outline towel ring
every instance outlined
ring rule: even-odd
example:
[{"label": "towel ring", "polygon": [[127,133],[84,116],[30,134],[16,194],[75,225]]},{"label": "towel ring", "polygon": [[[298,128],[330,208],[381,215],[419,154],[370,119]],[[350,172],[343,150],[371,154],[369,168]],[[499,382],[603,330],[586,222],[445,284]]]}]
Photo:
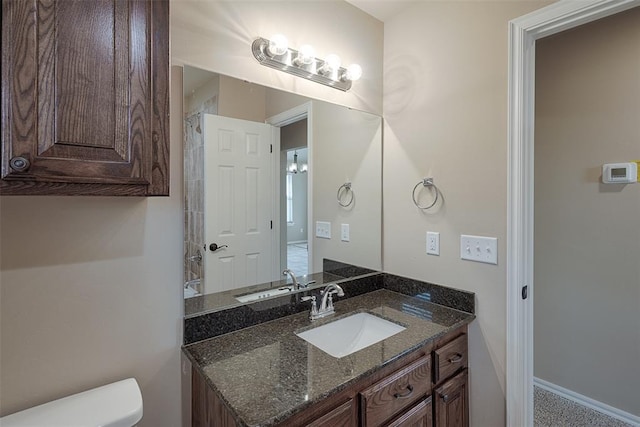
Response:
[{"label": "towel ring", "polygon": [[[347,207],[351,205],[352,204],[354,199],[354,195],[351,182],[346,182],[339,187],[337,193],[337,200],[339,205],[343,207]],[[350,192],[351,196],[347,203],[343,203],[340,196],[341,196],[341,191],[342,193],[344,188],[344,193]]]},{"label": "towel ring", "polygon": [[[433,182],[433,178],[424,178],[419,182],[417,183],[413,189],[412,194],[413,203],[420,209],[425,210],[432,208],[437,202],[439,197],[439,191],[437,187]],[[421,185],[424,187],[429,187],[435,189],[435,197],[433,201],[430,205],[426,206],[420,206],[416,198],[416,189]]]}]

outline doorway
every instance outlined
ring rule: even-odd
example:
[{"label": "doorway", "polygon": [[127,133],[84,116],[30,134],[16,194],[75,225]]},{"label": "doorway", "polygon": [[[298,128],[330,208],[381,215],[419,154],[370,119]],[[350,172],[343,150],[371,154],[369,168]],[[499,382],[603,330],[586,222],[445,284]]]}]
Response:
[{"label": "doorway", "polygon": [[[539,40],[536,46],[536,65],[534,231],[534,425],[560,424],[570,426],[584,424],[585,413],[592,425],[620,426],[640,424],[640,394],[636,391],[640,378],[640,370],[631,368],[640,358],[640,256],[640,184],[604,184],[601,176],[603,164],[622,162],[640,158],[640,128],[637,122],[640,113],[640,8],[636,8]],[[613,347],[616,353],[616,363],[609,363]]]},{"label": "doorway", "polygon": [[285,224],[283,225],[286,230],[286,258],[284,262],[287,268],[293,271],[296,276],[304,276],[309,273],[308,262],[309,255],[308,250],[309,245],[308,228],[308,212],[307,208],[308,200],[308,150],[306,144],[307,120],[305,119],[281,128],[281,147],[305,143],[293,149],[283,149],[286,159],[286,165],[283,177],[285,184],[284,198]]},{"label": "doorway", "polygon": [[315,267],[312,263],[313,251],[311,228],[313,207],[313,146],[312,117],[313,106],[312,102],[308,102],[269,118],[265,122],[280,129],[279,145],[280,155],[278,180],[279,184],[280,201],[279,205],[280,219],[278,226],[280,246],[280,272],[290,268],[296,276],[303,276],[313,272]]},{"label": "doorway", "polygon": [[507,425],[533,426],[533,285],[533,215],[534,139],[533,130],[535,103],[535,46],[537,40],[640,5],[638,0],[588,0],[581,2],[558,2],[509,22],[509,115],[508,120],[509,150],[508,205],[507,308]]}]

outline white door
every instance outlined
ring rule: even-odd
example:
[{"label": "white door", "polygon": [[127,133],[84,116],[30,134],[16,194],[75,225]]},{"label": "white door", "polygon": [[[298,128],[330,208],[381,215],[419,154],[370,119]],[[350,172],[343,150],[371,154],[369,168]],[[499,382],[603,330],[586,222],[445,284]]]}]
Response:
[{"label": "white door", "polygon": [[[211,293],[271,281],[274,256],[272,248],[275,237],[273,219],[275,198],[273,182],[272,153],[273,126],[265,124],[207,114],[204,115],[204,153],[205,165],[204,180],[205,184],[204,195],[204,228],[206,247],[204,260],[205,293]],[[210,244],[216,244],[220,249],[211,252]]]}]

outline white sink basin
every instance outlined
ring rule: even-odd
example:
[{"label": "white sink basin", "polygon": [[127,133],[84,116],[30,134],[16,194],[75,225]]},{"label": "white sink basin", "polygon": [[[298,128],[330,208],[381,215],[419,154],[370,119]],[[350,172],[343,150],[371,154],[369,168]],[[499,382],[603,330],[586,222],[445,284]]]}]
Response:
[{"label": "white sink basin", "polygon": [[334,357],[341,358],[383,340],[404,330],[405,328],[397,324],[368,313],[358,313],[342,319],[296,334],[311,344]]},{"label": "white sink basin", "polygon": [[267,298],[288,293],[292,291],[292,288],[289,286],[287,287],[271,289],[250,294],[236,297],[235,299],[240,302],[249,302]]}]

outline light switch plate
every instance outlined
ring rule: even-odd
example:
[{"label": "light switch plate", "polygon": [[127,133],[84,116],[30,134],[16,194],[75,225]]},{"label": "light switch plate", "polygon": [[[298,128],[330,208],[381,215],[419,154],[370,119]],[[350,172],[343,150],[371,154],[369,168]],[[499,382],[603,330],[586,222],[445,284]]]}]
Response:
[{"label": "light switch plate", "polygon": [[438,257],[440,253],[439,236],[439,232],[426,232],[426,253],[432,255],[438,255]]},{"label": "light switch plate", "polygon": [[350,228],[349,224],[341,224],[341,241],[345,242],[349,242],[350,240]]},{"label": "light switch plate", "polygon": [[329,222],[317,221],[316,224],[315,231],[316,237],[328,239],[331,239],[331,223]]},{"label": "light switch plate", "polygon": [[497,238],[468,235],[461,235],[460,244],[460,253],[461,259],[492,264],[497,264]]}]

